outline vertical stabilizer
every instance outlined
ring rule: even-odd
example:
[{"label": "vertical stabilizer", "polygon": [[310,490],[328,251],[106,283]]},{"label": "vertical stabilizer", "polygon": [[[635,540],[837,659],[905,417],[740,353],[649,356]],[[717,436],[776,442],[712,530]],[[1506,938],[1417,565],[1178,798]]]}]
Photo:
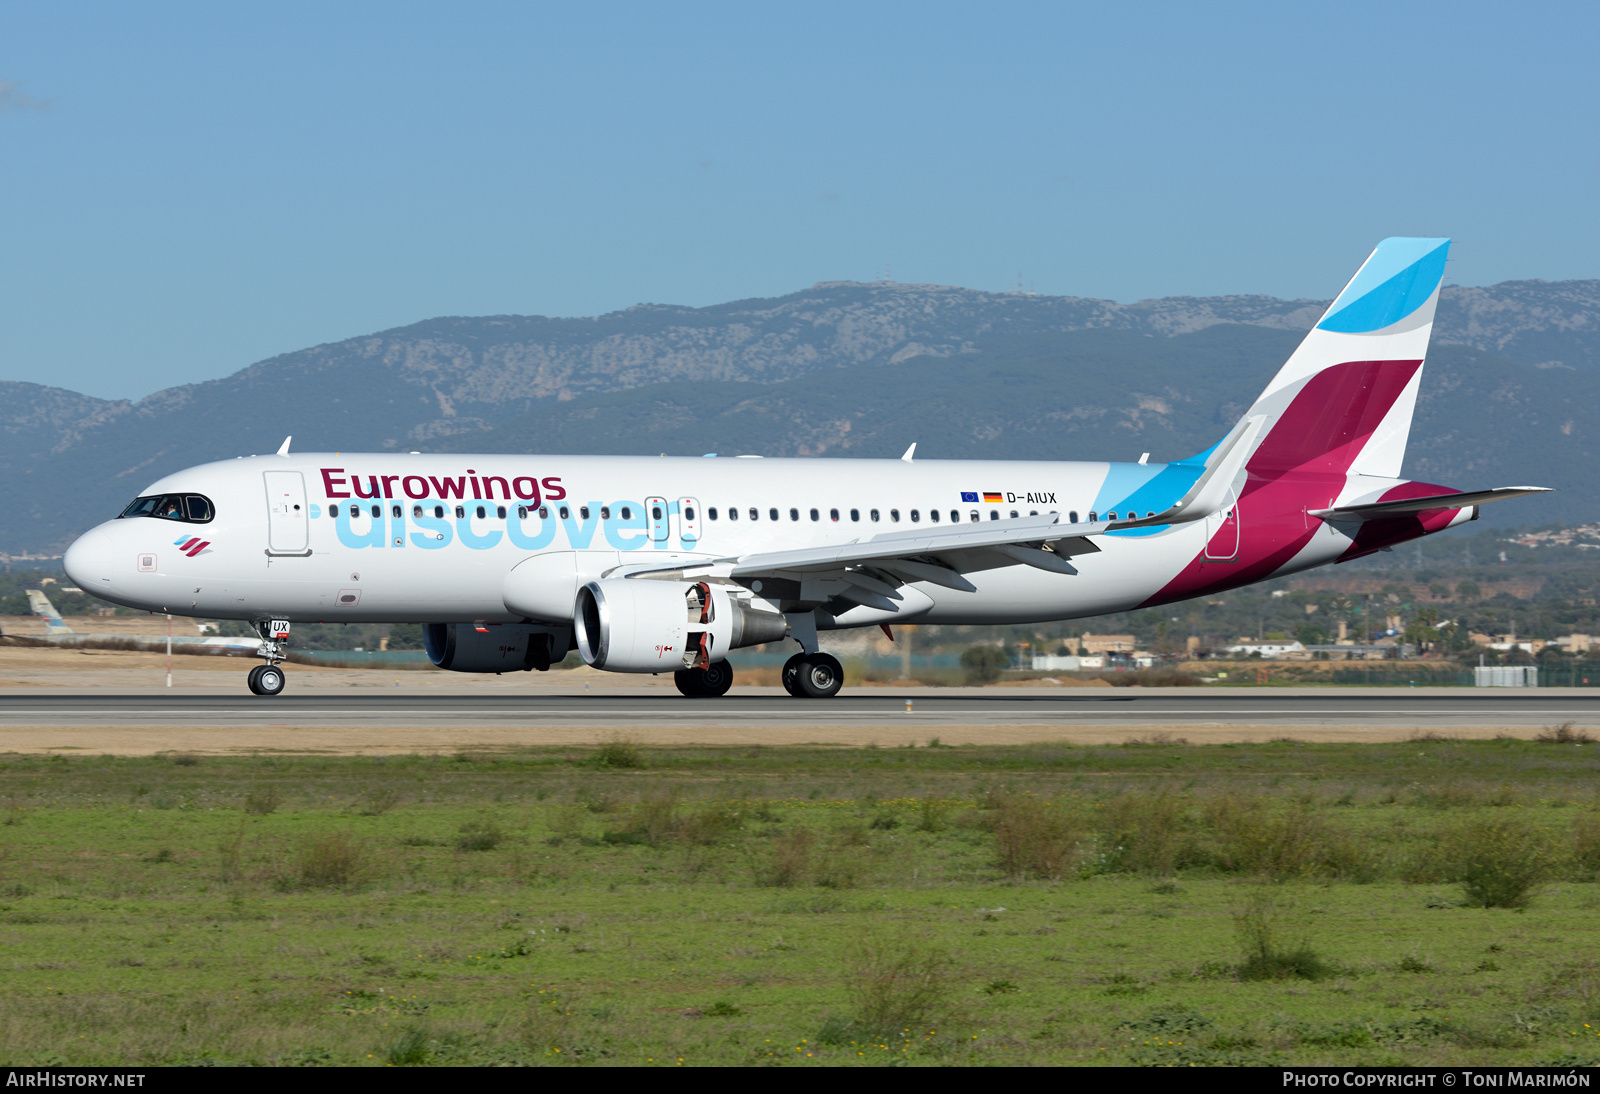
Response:
[{"label": "vertical stabilizer", "polygon": [[1263,417],[1264,427],[1248,467],[1269,476],[1295,471],[1399,477],[1450,243],[1449,239],[1400,237],[1381,242],[1245,415]]},{"label": "vertical stabilizer", "polygon": [[29,600],[30,610],[46,622],[46,636],[74,634],[73,630],[66,625],[53,604],[41,590],[27,590],[26,594]]}]

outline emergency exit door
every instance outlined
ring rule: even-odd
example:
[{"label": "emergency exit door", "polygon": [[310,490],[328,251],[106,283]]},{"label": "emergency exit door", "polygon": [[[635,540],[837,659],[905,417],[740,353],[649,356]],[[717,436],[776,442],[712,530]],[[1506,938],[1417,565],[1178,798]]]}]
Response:
[{"label": "emergency exit door", "polygon": [[645,503],[648,517],[651,541],[658,546],[665,546],[670,536],[670,519],[667,501],[663,498],[652,497],[646,499]]},{"label": "emergency exit door", "polygon": [[1207,561],[1233,561],[1237,559],[1240,541],[1240,522],[1236,492],[1230,489],[1224,506],[1206,518],[1208,539],[1204,554]]},{"label": "emergency exit door", "polygon": [[269,519],[269,533],[268,552],[274,554],[308,554],[309,536],[309,519],[303,475],[297,471],[266,471],[264,477]]}]

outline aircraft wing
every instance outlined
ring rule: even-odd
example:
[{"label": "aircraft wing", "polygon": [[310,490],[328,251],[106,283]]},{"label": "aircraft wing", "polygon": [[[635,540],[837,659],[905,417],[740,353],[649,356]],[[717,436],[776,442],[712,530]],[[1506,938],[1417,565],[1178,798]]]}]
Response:
[{"label": "aircraft wing", "polygon": [[881,570],[900,580],[888,583],[888,588],[914,581],[927,581],[966,592],[974,588],[960,573],[1021,562],[1054,572],[1077,573],[1067,560],[1074,555],[1098,552],[1099,548],[1088,538],[1113,526],[1107,522],[1064,524],[1053,514],[896,531],[834,545],[715,558],[660,567],[624,567],[615,572],[617,576],[699,578],[814,577],[866,568]]},{"label": "aircraft wing", "polygon": [[1325,509],[1308,511],[1309,515],[1329,521],[1352,522],[1403,516],[1430,510],[1450,508],[1456,509],[1545,492],[1550,492],[1550,488],[1520,486],[1369,503],[1341,506]]}]

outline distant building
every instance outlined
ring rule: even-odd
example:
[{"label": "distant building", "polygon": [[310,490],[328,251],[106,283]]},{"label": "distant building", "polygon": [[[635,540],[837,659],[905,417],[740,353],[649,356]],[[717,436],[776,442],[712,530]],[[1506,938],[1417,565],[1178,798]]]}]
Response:
[{"label": "distant building", "polygon": [[1558,647],[1564,652],[1571,654],[1586,654],[1591,650],[1591,635],[1573,633],[1555,640],[1554,645]]},{"label": "distant building", "polygon": [[1085,633],[1080,636],[1079,646],[1090,654],[1119,653],[1132,653],[1137,645],[1135,636],[1127,634],[1095,634]]},{"label": "distant building", "polygon": [[1287,655],[1306,654],[1306,647],[1298,641],[1266,641],[1264,642],[1246,642],[1225,647],[1225,652],[1239,656],[1248,657],[1257,653],[1263,658],[1279,658]]}]

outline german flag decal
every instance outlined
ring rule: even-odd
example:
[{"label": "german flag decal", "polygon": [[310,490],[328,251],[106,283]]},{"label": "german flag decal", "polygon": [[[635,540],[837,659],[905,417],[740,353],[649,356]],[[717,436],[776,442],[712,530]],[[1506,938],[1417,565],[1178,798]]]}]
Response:
[{"label": "german flag decal", "polygon": [[985,491],[983,495],[983,499],[985,503],[1003,503],[1003,495],[999,492],[989,492]]}]

